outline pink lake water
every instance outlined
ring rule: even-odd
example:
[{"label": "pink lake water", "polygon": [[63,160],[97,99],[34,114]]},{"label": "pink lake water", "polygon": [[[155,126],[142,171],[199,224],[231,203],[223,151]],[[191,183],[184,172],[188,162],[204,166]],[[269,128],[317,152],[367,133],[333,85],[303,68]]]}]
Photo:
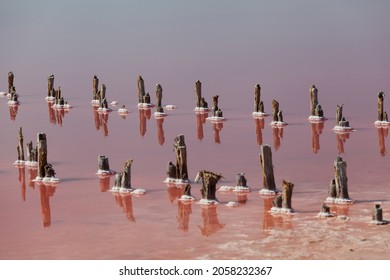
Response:
[{"label": "pink lake water", "polygon": [[[246,5],[230,3],[191,6],[177,3],[169,9],[161,4],[150,5],[136,1],[130,4],[96,5],[96,14],[108,9],[112,16],[100,18],[90,13],[84,3],[76,11],[72,0],[67,4],[47,7],[47,12],[41,13],[42,2],[30,7],[5,2],[1,5],[10,12],[1,17],[0,32],[8,40],[1,48],[0,91],[7,91],[7,71],[14,71],[16,88],[21,105],[9,108],[7,96],[0,98],[0,210],[0,259],[390,259],[389,226],[370,225],[372,207],[381,202],[385,220],[390,220],[388,130],[375,128],[378,91],[390,92],[390,36],[385,11],[390,9],[388,3],[358,3],[354,11],[344,4],[328,5],[306,3],[275,5],[248,1]],[[167,162],[176,160],[172,141],[179,133],[184,135],[187,148],[189,176],[193,181],[198,171],[205,169],[225,176],[217,186],[234,185],[237,173],[244,172],[252,191],[246,195],[217,192],[220,205],[205,208],[195,202],[186,204],[179,201],[182,189],[165,185]],[[18,126],[23,126],[24,142],[36,141],[37,133],[47,133],[48,159],[61,181],[56,187],[38,185],[30,180],[36,176],[32,169],[15,167]],[[273,201],[258,194],[263,185],[259,156],[261,144],[269,144],[272,148],[275,179],[279,189],[284,179],[294,182],[292,205],[295,211],[294,215],[270,215],[269,210]],[[328,193],[328,185],[333,176],[333,162],[339,154],[347,163],[348,187],[354,205],[330,207],[338,217],[323,219],[316,217]],[[107,155],[111,169],[120,172],[128,159],[132,159],[132,186],[147,190],[145,196],[122,196],[108,191],[114,185],[114,177],[100,179],[96,176],[98,155]],[[169,115],[160,121],[153,118],[154,108],[150,112],[137,110],[137,75],[141,75],[154,103],[156,82],[163,86],[163,105],[174,104],[178,109],[165,112]],[[252,118],[254,86],[261,83],[265,110],[270,113],[272,99],[278,100],[288,126],[278,130],[270,126],[271,116],[258,121]],[[194,112],[196,79],[202,81],[202,93],[211,107],[211,96],[219,95],[219,106],[228,120],[222,124],[213,124]],[[92,79],[95,74],[107,88],[107,100],[119,102],[108,115],[99,115],[90,103],[92,96]],[[49,74],[55,74],[55,87],[61,86],[62,96],[74,107],[67,112],[53,111],[45,100]],[[322,107],[328,120],[322,124],[311,124],[307,119],[309,115],[309,88],[313,83],[317,86]],[[336,104],[344,104],[344,115],[356,131],[339,136],[334,131]],[[124,119],[116,112],[123,103],[130,112]],[[192,194],[199,200],[201,184],[192,183]],[[239,207],[226,207],[229,201],[238,201]],[[385,96],[385,109],[390,108],[390,103]],[[47,34],[55,44],[47,44]],[[63,15],[73,14],[72,20]]]}]

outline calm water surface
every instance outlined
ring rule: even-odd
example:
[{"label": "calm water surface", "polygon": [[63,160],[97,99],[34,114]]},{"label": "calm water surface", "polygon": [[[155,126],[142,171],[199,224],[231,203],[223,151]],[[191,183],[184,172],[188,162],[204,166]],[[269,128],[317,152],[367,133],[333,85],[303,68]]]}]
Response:
[{"label": "calm water surface", "polygon": [[[385,219],[390,220],[388,130],[375,128],[378,91],[389,92],[390,36],[384,14],[389,5],[379,2],[374,5],[357,2],[355,10],[344,4],[325,5],[300,2],[294,6],[267,4],[248,1],[246,5],[231,3],[193,6],[175,3],[170,10],[160,4],[151,5],[138,1],[109,6],[100,2],[92,15],[86,3],[76,9],[74,2],[47,7],[47,12],[41,13],[43,1],[28,9],[20,2],[1,3],[17,20],[8,14],[1,17],[0,32],[8,41],[1,46],[0,91],[7,91],[7,71],[13,71],[21,105],[9,108],[6,97],[0,98],[0,179],[0,259],[389,259],[389,226],[370,226],[371,210],[376,202],[381,202]],[[187,147],[190,180],[203,168],[225,176],[217,186],[234,185],[237,172],[244,172],[252,191],[246,195],[218,192],[219,206],[203,207],[196,203],[186,204],[179,201],[182,189],[165,185],[167,163],[175,160],[173,138],[184,133]],[[61,181],[57,186],[40,186],[30,180],[36,176],[33,169],[15,167],[18,126],[23,126],[24,142],[36,141],[37,133],[47,133],[48,157]],[[270,215],[271,200],[258,195],[262,185],[259,155],[262,143],[272,146],[275,179],[280,189],[283,178],[295,184],[292,203],[296,213],[292,215]],[[317,215],[327,195],[329,182],[333,175],[333,162],[339,154],[346,160],[350,196],[355,203],[349,206],[332,206],[332,212],[345,218],[318,219]],[[96,176],[98,155],[107,155],[112,170],[121,171],[126,160],[132,159],[132,186],[146,189],[145,196],[122,196],[108,191],[114,185],[114,177],[100,179]],[[153,112],[137,110],[137,75],[142,75],[147,90],[155,101],[155,84],[160,83],[163,88],[163,104],[178,105],[165,119],[155,120]],[[270,116],[261,120],[252,118],[255,83],[261,84],[265,110],[270,113],[272,100],[277,98],[288,126],[281,129],[272,128]],[[228,121],[214,125],[195,112],[195,80],[202,81],[202,92],[211,107],[211,96],[219,95],[219,105]],[[96,74],[107,87],[108,102],[115,100],[120,103],[107,115],[98,114],[92,104],[92,77]],[[74,107],[67,112],[52,110],[46,101],[47,77],[55,74],[55,87],[61,86],[63,97]],[[307,119],[309,112],[309,87],[315,83],[319,91],[319,101],[328,119],[324,124],[311,124]],[[344,115],[356,130],[348,134],[338,135],[334,131],[336,104],[344,104]],[[122,103],[131,111],[124,119],[116,112]],[[192,183],[192,194],[199,199],[201,184]],[[106,9],[113,15],[100,18],[98,14]],[[240,202],[235,208],[225,206],[230,201]],[[48,33],[54,45],[46,42]],[[390,107],[386,95],[385,109]],[[66,14],[73,14],[71,21]]]}]

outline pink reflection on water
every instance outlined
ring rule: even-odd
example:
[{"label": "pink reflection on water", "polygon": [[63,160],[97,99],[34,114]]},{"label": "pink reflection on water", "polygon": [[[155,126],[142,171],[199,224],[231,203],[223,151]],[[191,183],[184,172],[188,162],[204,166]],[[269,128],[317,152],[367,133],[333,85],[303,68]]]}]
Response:
[{"label": "pink reflection on water", "polygon": [[14,106],[9,106],[9,110],[10,120],[15,121],[18,111],[19,105],[12,105]]},{"label": "pink reflection on water", "polygon": [[262,131],[264,128],[265,122],[264,118],[255,118],[254,121],[255,119],[256,135],[257,143],[258,145],[262,145],[263,143],[263,136]]},{"label": "pink reflection on water", "polygon": [[320,135],[322,134],[324,127],[324,121],[320,122],[313,122],[311,123],[312,133],[312,149],[313,153],[317,153],[320,149]]},{"label": "pink reflection on water", "polygon": [[377,128],[378,132],[379,147],[379,151],[382,157],[386,156],[387,152],[386,145],[385,137],[386,139],[388,135],[388,127],[379,127]]},{"label": "pink reflection on water", "polygon": [[207,206],[201,206],[201,215],[203,224],[198,226],[202,235],[206,237],[208,237],[215,234],[226,226],[225,225],[219,222],[217,210],[218,205],[209,205]]}]

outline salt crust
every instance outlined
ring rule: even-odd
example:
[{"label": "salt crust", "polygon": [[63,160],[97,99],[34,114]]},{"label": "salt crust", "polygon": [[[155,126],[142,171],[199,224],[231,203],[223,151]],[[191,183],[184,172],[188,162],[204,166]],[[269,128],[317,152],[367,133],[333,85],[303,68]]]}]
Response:
[{"label": "salt crust", "polygon": [[121,115],[125,115],[129,113],[128,109],[124,108],[120,108],[119,110],[118,108],[118,113]]},{"label": "salt crust", "polygon": [[14,101],[10,100],[6,103],[10,106],[15,106],[20,105],[20,102],[18,101]]},{"label": "salt crust", "polygon": [[195,107],[194,111],[197,112],[208,112],[211,110],[209,108],[201,107]]},{"label": "salt crust", "polygon": [[197,199],[193,196],[185,195],[183,195],[177,200],[184,201],[194,201]]},{"label": "salt crust", "polygon": [[217,190],[220,191],[225,191],[242,192],[250,192],[251,190],[251,188],[250,187],[238,186],[222,186]]},{"label": "salt crust", "polygon": [[157,118],[163,118],[168,115],[165,113],[158,112],[154,112],[154,117]]},{"label": "salt crust", "polygon": [[112,101],[110,104],[114,106],[118,105],[118,101]]},{"label": "salt crust", "polygon": [[269,116],[269,114],[264,112],[253,112],[252,114],[253,118],[263,118]]},{"label": "salt crust", "polygon": [[238,207],[239,205],[239,203],[234,201],[230,201],[225,205],[228,207]]},{"label": "salt crust", "polygon": [[276,127],[282,127],[288,125],[288,123],[279,121],[272,121],[270,124],[271,126]]},{"label": "salt crust", "polygon": [[139,109],[148,109],[154,107],[155,107],[155,105],[151,103],[138,103],[137,106]]},{"label": "salt crust", "polygon": [[280,192],[279,190],[271,190],[263,188],[263,190],[262,188],[259,192],[259,194],[266,196],[273,196]]},{"label": "salt crust", "polygon": [[336,126],[332,129],[336,132],[347,132],[354,131],[354,128],[347,126],[349,127]]},{"label": "salt crust", "polygon": [[293,209],[287,208],[272,207],[270,210],[270,213],[279,214],[279,213],[282,214],[292,214],[296,212]]},{"label": "salt crust", "polygon": [[178,109],[177,108],[177,106],[176,105],[168,104],[170,105],[166,105],[165,108],[165,109],[170,110]]},{"label": "salt crust", "polygon": [[115,175],[116,173],[115,171],[111,170],[103,170],[99,169],[96,173],[96,175],[103,177],[108,176]]},{"label": "salt crust", "polygon": [[168,177],[162,182],[169,184],[173,184],[181,186],[181,185],[185,185],[191,182],[188,180],[179,179]]},{"label": "salt crust", "polygon": [[207,117],[206,120],[210,120],[209,121],[217,123],[220,122],[226,121],[226,118],[224,117],[219,117],[213,116],[211,117]]},{"label": "salt crust", "polygon": [[318,217],[325,218],[331,217],[335,217],[335,214],[331,213],[321,212],[318,214]]},{"label": "salt crust", "polygon": [[46,99],[45,100],[49,102],[54,102],[56,98],[52,96],[48,96],[44,98]]},{"label": "salt crust", "polygon": [[198,203],[198,204],[205,205],[216,205],[220,204],[219,201],[215,200],[205,199],[200,199]]},{"label": "salt crust", "polygon": [[326,117],[312,116],[312,115],[308,117],[308,120],[312,122],[321,122],[327,120],[327,119]]},{"label": "salt crust", "polygon": [[73,107],[69,104],[65,104],[63,105],[57,104],[52,105],[52,108],[55,109],[70,109]]},{"label": "salt crust", "polygon": [[326,203],[341,204],[353,204],[353,200],[351,199],[345,199],[339,198],[327,197],[325,201]]},{"label": "salt crust", "polygon": [[113,186],[110,190],[110,192],[114,192],[127,194],[138,195],[143,195],[147,192],[146,191],[145,189],[137,188],[133,188],[127,189],[129,188],[124,188],[116,186]]},{"label": "salt crust", "polygon": [[112,109],[108,108],[98,108],[98,110],[96,110],[100,113],[101,113],[105,114],[108,113],[112,111]]},{"label": "salt crust", "polygon": [[390,126],[390,122],[388,121],[378,121],[378,120],[374,122],[375,126],[380,127],[386,127]]}]

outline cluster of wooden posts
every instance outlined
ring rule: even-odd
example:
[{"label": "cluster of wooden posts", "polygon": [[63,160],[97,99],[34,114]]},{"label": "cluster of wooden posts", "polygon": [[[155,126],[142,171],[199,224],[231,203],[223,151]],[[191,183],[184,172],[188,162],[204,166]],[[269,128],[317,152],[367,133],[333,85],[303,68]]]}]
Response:
[{"label": "cluster of wooden posts", "polygon": [[[276,188],[272,160],[272,152],[269,145],[261,145],[260,162],[264,187],[260,190],[261,195],[274,196],[273,206],[270,212],[279,213],[294,213],[291,203],[294,183],[283,180],[281,192]],[[36,148],[30,141],[27,145],[27,152],[28,160],[25,160],[24,153],[22,126],[18,132],[18,159],[14,164],[21,165],[26,165],[39,170],[35,181],[41,181],[53,184],[60,181],[55,175],[52,165],[47,162],[47,148],[46,135],[38,132]],[[174,140],[173,148],[176,154],[176,163],[168,162],[166,183],[176,185],[184,188],[183,200],[196,200],[191,193],[190,181],[188,177],[187,156],[187,149],[184,139],[184,135],[178,135]],[[327,217],[333,216],[327,204],[332,203],[350,204],[354,202],[349,196],[348,191],[347,164],[339,155],[334,162],[334,175],[329,186],[328,197],[323,205],[321,205],[320,216]],[[109,168],[108,158],[100,154],[98,158],[99,169],[97,173],[100,176],[106,176],[115,175],[115,184],[111,191],[138,194],[144,194],[146,190],[133,188],[131,184],[131,172],[132,158],[126,161],[122,172],[117,173]],[[217,184],[223,177],[221,174],[201,169],[197,174],[195,182],[202,181],[201,197],[200,204],[219,204],[216,196]],[[160,117],[166,116],[162,104],[162,94],[163,90],[160,84],[156,84],[156,104],[152,104],[150,94],[146,92],[143,78],[138,76],[138,106],[140,110],[156,107],[155,116]],[[99,107],[100,112],[107,113],[111,111],[108,105],[106,94],[106,87],[103,83],[99,90],[99,80],[95,74],[92,83],[92,104]],[[309,121],[314,122],[324,122],[326,119],[322,108],[318,101],[318,90],[314,84],[310,89],[310,112]],[[54,75],[49,75],[48,80],[48,90],[46,100],[53,103],[53,108],[62,109],[71,108],[61,95],[61,89],[54,90]],[[261,99],[261,86],[257,84],[254,91],[254,110],[252,114],[254,118],[264,118],[268,116],[264,109],[264,103]],[[375,125],[382,127],[390,126],[387,113],[384,109],[384,92],[379,92],[378,97],[378,111]],[[337,132],[353,131],[353,129],[343,115],[343,105],[336,105],[336,125],[333,129]],[[196,106],[194,111],[200,113],[209,112],[208,103],[202,95],[201,83],[198,79],[195,83]],[[14,72],[8,72],[8,93],[1,93],[9,97],[9,106],[19,105],[18,96],[14,84]],[[277,100],[272,100],[272,120],[271,125],[278,127],[288,125],[284,120]],[[212,113],[211,121],[218,122],[226,120],[218,103],[219,95],[212,97],[213,105],[211,109]],[[246,192],[250,191],[243,173],[238,173],[234,190]],[[383,218],[381,205],[375,204],[373,211],[373,222],[377,224],[388,224]],[[128,113],[124,105],[121,108],[123,113]],[[175,105],[167,105],[166,108],[173,109]]]}]

